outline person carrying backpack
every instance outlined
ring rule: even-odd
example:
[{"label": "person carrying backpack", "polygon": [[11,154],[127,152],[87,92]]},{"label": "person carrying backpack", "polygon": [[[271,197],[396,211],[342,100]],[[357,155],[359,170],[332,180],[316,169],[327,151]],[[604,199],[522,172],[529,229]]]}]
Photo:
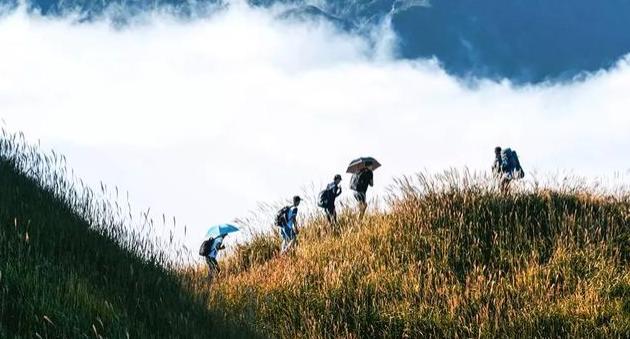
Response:
[{"label": "person carrying backpack", "polygon": [[342,179],[341,175],[338,174],[334,176],[334,181],[327,185],[326,189],[319,193],[318,206],[324,209],[325,211],[328,222],[332,225],[336,224],[337,218],[335,203],[336,198],[342,193],[342,189],[339,185]]},{"label": "person carrying backpack", "polygon": [[203,242],[200,249],[199,254],[205,258],[208,268],[208,279],[211,283],[215,276],[220,272],[220,268],[218,263],[217,258],[219,251],[225,249],[225,247],[223,244],[224,238],[228,235],[226,234],[219,236],[215,238],[209,238]]},{"label": "person carrying backpack", "polygon": [[522,179],[524,176],[524,172],[520,164],[516,151],[509,148],[502,149],[498,145],[495,149],[495,159],[492,166],[492,171],[499,184],[500,191],[506,194],[509,190],[509,187],[512,180]]},{"label": "person carrying backpack", "polygon": [[280,232],[283,239],[280,254],[283,254],[291,248],[297,241],[297,235],[299,232],[297,225],[297,220],[298,207],[301,201],[300,196],[293,196],[293,205],[284,207],[279,211],[276,217],[276,225],[280,228]]},{"label": "person carrying backpack", "polygon": [[370,169],[373,164],[369,161],[365,161],[365,167],[358,172],[353,174],[350,184],[350,188],[354,191],[353,195],[359,204],[359,218],[362,219],[364,214],[367,207],[367,198],[366,194],[369,186],[373,186],[373,171]]}]

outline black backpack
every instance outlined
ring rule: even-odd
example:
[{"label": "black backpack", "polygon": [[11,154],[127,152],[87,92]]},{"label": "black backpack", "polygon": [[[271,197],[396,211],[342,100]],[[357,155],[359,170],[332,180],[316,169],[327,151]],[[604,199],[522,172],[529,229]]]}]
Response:
[{"label": "black backpack", "polygon": [[361,178],[361,174],[364,172],[359,172],[353,174],[350,181],[350,189],[356,191],[357,191],[360,183]]},{"label": "black backpack", "polygon": [[212,245],[214,241],[214,238],[210,238],[210,239],[204,241],[201,245],[199,251],[199,255],[204,257],[209,255],[211,250]]},{"label": "black backpack", "polygon": [[288,222],[288,213],[291,207],[289,206],[285,206],[277,212],[275,220],[275,225],[279,227],[284,227]]},{"label": "black backpack", "polygon": [[334,191],[334,187],[329,189],[328,188],[321,191],[318,196],[318,201],[317,205],[322,208],[328,208],[331,204],[331,200],[334,200],[335,193]]},{"label": "black backpack", "polygon": [[363,187],[367,186],[366,180],[368,169],[364,169],[359,172],[352,175],[350,182],[350,188],[355,191],[358,191],[360,187]]},{"label": "black backpack", "polygon": [[524,171],[522,168],[516,152],[512,150],[512,155],[511,160],[513,163],[514,172],[514,176],[518,179],[522,179],[525,175]]},{"label": "black backpack", "polygon": [[317,203],[318,207],[324,208],[328,206],[329,200],[329,190],[325,189],[320,192],[318,196],[318,201]]}]

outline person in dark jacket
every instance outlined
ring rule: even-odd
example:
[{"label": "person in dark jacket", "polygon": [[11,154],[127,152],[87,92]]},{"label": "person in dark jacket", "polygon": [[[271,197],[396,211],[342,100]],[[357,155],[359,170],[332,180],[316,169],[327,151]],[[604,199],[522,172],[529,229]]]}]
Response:
[{"label": "person in dark jacket", "polygon": [[336,198],[340,196],[342,192],[342,189],[339,185],[342,180],[341,175],[337,174],[334,178],[333,182],[329,183],[326,188],[326,204],[324,207],[326,214],[327,219],[331,225],[335,225],[337,222],[337,218],[335,202]]},{"label": "person in dark jacket", "polygon": [[504,193],[509,192],[509,186],[511,181],[511,177],[509,172],[509,168],[507,168],[506,164],[502,158],[502,148],[498,145],[494,150],[495,154],[495,158],[492,167],[492,172],[498,183],[500,191]]},{"label": "person in dark jacket", "polygon": [[359,204],[359,218],[362,219],[364,215],[365,211],[367,207],[367,190],[369,186],[373,186],[373,172],[370,168],[373,164],[370,162],[366,162],[365,166],[362,170],[357,173],[353,174],[353,178],[351,180],[351,188],[354,192],[353,196]]},{"label": "person in dark jacket", "polygon": [[498,177],[503,173],[503,165],[501,157],[501,153],[502,149],[499,145],[494,149],[495,157],[492,167],[492,171],[495,176]]}]

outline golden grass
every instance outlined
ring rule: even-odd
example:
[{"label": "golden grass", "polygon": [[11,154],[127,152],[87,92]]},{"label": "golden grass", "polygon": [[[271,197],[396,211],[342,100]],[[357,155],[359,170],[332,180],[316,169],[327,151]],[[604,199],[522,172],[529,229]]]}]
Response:
[{"label": "golden grass", "polygon": [[[233,256],[223,261],[226,271],[212,288],[209,304],[212,310],[222,310],[230,317],[259,329],[263,335],[275,337],[515,337],[565,337],[575,336],[624,337],[630,335],[630,292],[629,269],[630,200],[627,194],[606,195],[585,191],[575,194],[572,188],[543,189],[537,188],[523,189],[508,195],[500,195],[485,181],[465,174],[449,173],[437,178],[422,176],[415,180],[405,178],[389,191],[387,211],[369,215],[360,223],[349,210],[341,215],[341,232],[334,235],[321,217],[310,217],[300,237],[300,244],[290,256],[277,256],[278,241],[271,235],[261,235],[250,245],[242,245]],[[254,258],[259,251],[259,260],[244,260],[244,254]]]}]

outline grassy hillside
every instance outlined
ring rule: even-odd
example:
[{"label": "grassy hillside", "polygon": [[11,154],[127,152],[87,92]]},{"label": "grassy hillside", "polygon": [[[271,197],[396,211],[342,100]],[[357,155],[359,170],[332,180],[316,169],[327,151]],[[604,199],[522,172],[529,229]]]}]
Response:
[{"label": "grassy hillside", "polygon": [[44,155],[18,137],[4,134],[0,141],[0,338],[87,338],[344,337],[630,337],[630,196],[628,192],[606,193],[577,183],[552,190],[536,186],[520,189],[509,195],[498,194],[485,179],[455,173],[429,178],[422,176],[398,181],[389,194],[382,212],[373,212],[360,222],[350,209],[341,213],[339,227],[333,231],[319,215],[306,216],[298,248],[290,255],[278,257],[279,238],[272,234],[258,234],[222,262],[223,272],[211,288],[205,282],[204,269],[174,267],[162,251],[163,245],[130,229],[119,208],[77,182],[69,181],[62,156]]},{"label": "grassy hillside", "polygon": [[441,177],[404,179],[391,189],[386,213],[371,214],[361,223],[348,211],[342,217],[340,234],[333,234],[321,217],[309,217],[300,238],[300,245],[292,256],[276,256],[279,241],[272,235],[258,235],[250,244],[242,246],[222,264],[227,267],[211,295],[211,310],[228,310],[231,317],[249,324],[271,337],[479,337],[630,337],[630,197],[627,193],[605,194],[577,185],[554,190],[532,187],[507,196],[497,194],[485,180],[452,173]]},{"label": "grassy hillside", "polygon": [[245,326],[227,326],[219,314],[207,310],[205,293],[192,293],[187,284],[169,265],[164,255],[151,240],[127,232],[111,206],[105,201],[101,201],[89,190],[80,185],[67,180],[62,157],[44,155],[17,137],[5,134],[0,141],[0,338],[198,338],[251,336]]}]

